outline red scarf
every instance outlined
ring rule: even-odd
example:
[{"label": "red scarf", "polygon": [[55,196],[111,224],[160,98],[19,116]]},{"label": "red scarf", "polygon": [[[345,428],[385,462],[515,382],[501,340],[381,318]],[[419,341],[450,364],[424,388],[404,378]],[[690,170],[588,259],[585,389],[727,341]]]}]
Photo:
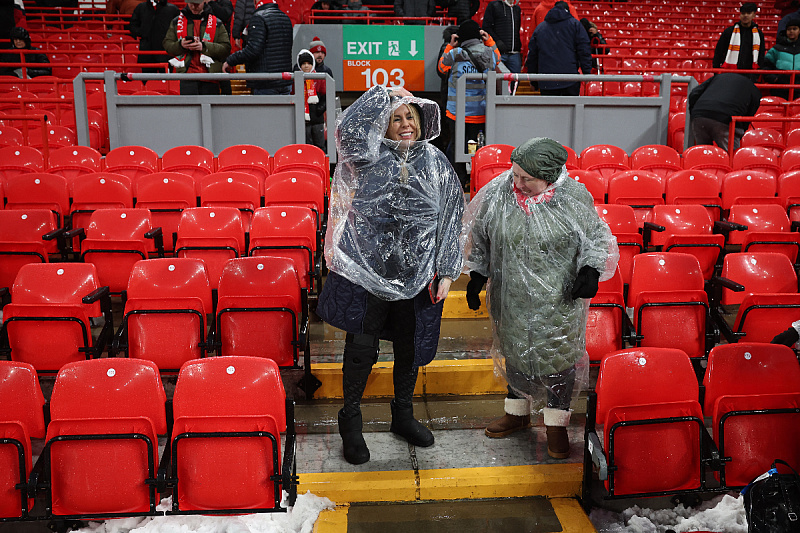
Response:
[{"label": "red scarf", "polygon": [[[209,13],[204,31],[202,35],[201,40],[205,42],[213,42],[215,37],[217,26],[217,17]],[[183,39],[188,37],[187,17],[180,12],[177,23],[177,35],[178,39]],[[185,62],[187,54],[185,53],[169,60],[169,63],[176,68],[188,67]],[[204,57],[201,52],[201,64]]]},{"label": "red scarf", "polygon": [[[316,84],[316,80],[306,79],[304,82],[304,89],[305,93],[304,104],[304,109],[306,120],[310,120],[309,109],[309,99],[312,97],[317,97]],[[317,103],[319,102],[318,98],[312,103]]]},{"label": "red scarf", "polygon": [[269,3],[277,3],[276,0],[258,0],[255,5],[255,9],[257,10],[259,8],[263,5]]},{"label": "red scarf", "polygon": [[553,198],[555,191],[553,184],[549,184],[543,192],[537,195],[529,196],[525,195],[512,181],[512,189],[518,205],[524,211],[526,215],[530,215],[532,211],[532,206],[538,204],[548,202]]}]

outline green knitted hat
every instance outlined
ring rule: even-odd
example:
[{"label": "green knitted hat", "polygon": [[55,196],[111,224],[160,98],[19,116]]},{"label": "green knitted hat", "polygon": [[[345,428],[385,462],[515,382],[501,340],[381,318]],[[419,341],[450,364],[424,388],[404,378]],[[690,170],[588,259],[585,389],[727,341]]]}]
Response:
[{"label": "green knitted hat", "polygon": [[526,172],[532,176],[551,183],[555,182],[561,173],[563,167],[567,160],[568,154],[564,146],[549,138],[539,137],[530,139],[512,151],[510,158],[512,162],[517,164]]}]

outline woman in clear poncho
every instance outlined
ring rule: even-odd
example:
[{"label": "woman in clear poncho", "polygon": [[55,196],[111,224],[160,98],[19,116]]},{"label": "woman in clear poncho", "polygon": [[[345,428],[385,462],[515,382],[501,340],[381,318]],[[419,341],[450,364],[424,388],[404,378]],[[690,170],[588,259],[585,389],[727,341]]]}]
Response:
[{"label": "woman in clear poncho", "polygon": [[435,441],[431,432],[413,417],[412,398],[419,367],[428,364],[436,354],[443,303],[453,279],[459,276],[463,263],[461,234],[464,200],[458,178],[443,153],[427,142],[439,134],[439,108],[435,102],[415,97],[405,89],[376,86],[364,93],[339,117],[336,133],[339,162],[334,173],[324,254],[330,271],[318,302],[317,312],[324,321],[347,332],[343,360],[343,406],[338,415],[339,431],[343,440],[344,459],[353,464],[368,462],[370,454],[362,434],[361,400],[370,372],[378,358],[379,338],[392,340],[394,351],[392,417],[391,430],[417,446],[430,446]]},{"label": "woman in clear poncho", "polygon": [[468,227],[467,262],[471,279],[467,288],[467,304],[474,310],[480,306],[479,294],[488,277],[487,299],[493,326],[494,341],[492,352],[496,365],[508,382],[508,395],[505,401],[505,415],[487,426],[486,435],[493,438],[503,437],[529,426],[532,405],[546,405],[542,410],[547,433],[548,453],[555,458],[568,458],[569,444],[566,428],[569,422],[571,397],[588,382],[588,357],[585,350],[585,333],[589,300],[598,291],[598,282],[612,277],[618,260],[616,240],[594,209],[592,198],[584,186],[569,177],[565,167],[567,152],[560,144],[548,138],[533,138],[515,149],[511,154],[512,169],[496,177],[478,192],[468,206],[464,225]]}]

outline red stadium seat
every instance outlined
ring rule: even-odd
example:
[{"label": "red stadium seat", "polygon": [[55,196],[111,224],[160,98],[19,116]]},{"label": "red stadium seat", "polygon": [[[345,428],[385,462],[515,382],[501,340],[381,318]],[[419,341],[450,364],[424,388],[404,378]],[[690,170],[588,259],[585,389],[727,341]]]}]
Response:
[{"label": "red stadium seat", "polygon": [[[113,318],[107,288],[101,288],[94,265],[79,263],[37,263],[24,265],[20,269],[11,291],[12,302],[4,307],[3,333],[8,335],[11,360],[30,363],[41,373],[56,372],[66,363],[100,356],[113,331]],[[105,319],[105,324],[95,340],[92,335],[90,317],[98,317],[102,315]]]},{"label": "red stadium seat", "polygon": [[593,199],[595,204],[605,204],[607,199],[607,194],[608,186],[607,181],[598,171],[580,170],[569,170],[570,177],[583,184],[587,188]]},{"label": "red stadium seat", "polygon": [[734,171],[739,170],[750,170],[764,172],[775,178],[781,173],[781,169],[778,158],[780,154],[779,150],[776,154],[772,149],[761,146],[752,146],[748,147],[740,147],[734,154],[732,160],[732,166]]},{"label": "red stadium seat", "polygon": [[59,227],[65,227],[64,219],[68,215],[70,206],[70,196],[67,181],[62,176],[40,173],[31,173],[7,178],[5,186],[5,192],[7,204],[5,209],[48,209],[54,213]]},{"label": "red stadium seat", "polygon": [[4,405],[0,419],[0,519],[26,519],[35,501],[26,494],[27,482],[32,470],[32,455],[31,438],[43,439],[45,435],[45,422],[43,409],[45,402],[34,367],[28,364],[10,361],[0,361],[0,404]]},{"label": "red stadium seat", "polygon": [[46,445],[44,451],[49,469],[45,474],[54,517],[119,517],[140,514],[155,515],[159,500],[155,482],[158,465],[158,436],[167,433],[165,405],[166,397],[157,367],[152,362],[135,359],[110,358],[76,362],[64,366],[57,376],[50,403],[51,421],[47,429]]},{"label": "red stadium seat", "polygon": [[[74,180],[71,187],[72,203],[70,209],[71,225],[72,229],[81,228],[87,229],[92,212],[99,209],[116,208],[133,208],[133,191],[130,180],[125,176],[108,172],[98,172],[77,176]],[[73,243],[73,250],[77,252],[81,250],[79,241]]]},{"label": "red stadium seat", "polygon": [[49,164],[47,172],[63,176],[67,179],[68,184],[71,184],[76,176],[100,171],[102,166],[102,156],[98,151],[90,147],[82,146],[69,146],[51,151],[49,158]]},{"label": "red stadium seat", "polygon": [[[296,497],[296,481],[292,480],[295,467],[295,439],[293,401],[286,398],[278,366],[271,359],[248,357],[215,357],[187,362],[180,370],[173,398],[174,422],[172,436],[172,477],[175,481],[172,497],[172,511],[177,512],[230,511],[228,512],[281,511],[281,492],[286,491],[290,506]],[[281,433],[285,433],[285,450],[281,453]]]},{"label": "red stadium seat", "polygon": [[304,170],[313,172],[318,174],[325,185],[326,196],[330,189],[329,177],[330,171],[328,160],[323,150],[313,145],[307,144],[291,144],[282,147],[275,151],[273,158],[272,172],[280,172],[290,170]]},{"label": "red stadium seat", "polygon": [[602,457],[607,465],[606,487],[610,496],[616,497],[681,492],[701,489],[704,485],[702,460],[703,415],[698,399],[698,383],[691,361],[681,350],[670,348],[633,348],[619,351],[608,355],[601,364],[596,387],[596,423],[604,425],[603,447],[591,427],[587,436],[587,453],[596,458]]},{"label": "red stadium seat", "polygon": [[0,211],[0,287],[11,287],[21,266],[30,263],[47,263],[52,255],[59,254],[64,261],[67,253],[63,228],[58,228],[55,216],[51,211],[44,209],[7,209]]},{"label": "red stadium seat", "polygon": [[185,362],[206,356],[208,332],[207,318],[213,311],[212,291],[205,265],[201,259],[183,258],[164,258],[137,262],[132,270],[127,287],[124,314],[121,326],[114,343],[114,352],[124,352],[127,357],[153,361],[162,372],[177,372]]},{"label": "red stadium seat", "polygon": [[599,283],[598,293],[591,300],[588,313],[586,332],[586,348],[591,364],[598,364],[606,354],[622,349],[625,314],[624,286],[619,267],[617,267],[614,276],[609,280]]},{"label": "red stadium seat", "polygon": [[665,182],[665,200],[666,204],[682,205],[693,204],[703,205],[709,213],[712,220],[719,220],[721,215],[720,183],[718,178],[714,175],[705,171],[695,170],[684,170],[673,173]]},{"label": "red stadium seat", "polygon": [[735,204],[757,204],[778,203],[779,201],[776,195],[777,187],[776,178],[764,172],[747,170],[738,170],[726,174],[721,182],[722,211],[728,211]]},{"label": "red stadium seat", "polygon": [[622,278],[626,285],[630,282],[633,263],[633,257],[643,251],[643,240],[632,206],[617,204],[606,204],[594,206],[601,219],[607,223],[612,233],[616,237],[620,253],[619,266]]},{"label": "red stadium seat", "polygon": [[800,146],[795,146],[791,147],[787,147],[782,153],[780,159],[781,163],[781,168],[783,173],[796,170],[800,170]]},{"label": "red stadium seat", "polygon": [[510,145],[502,144],[491,144],[482,147],[476,151],[471,163],[470,191],[473,196],[483,185],[502,172],[511,168],[510,154],[514,147]]},{"label": "red stadium seat", "polygon": [[194,179],[188,175],[176,172],[158,172],[143,175],[134,180],[134,195],[136,199],[136,207],[150,210],[153,227],[161,227],[166,251],[174,252],[174,240],[177,234],[178,225],[182,211],[187,208],[197,206],[196,189]]},{"label": "red stadium seat", "polygon": [[672,348],[679,348],[692,358],[705,357],[707,344],[706,328],[709,311],[708,299],[704,289],[704,277],[698,261],[693,255],[681,253],[644,253],[633,257],[632,275],[627,296],[627,303],[634,311],[633,321],[636,346]]},{"label": "red stadium seat", "polygon": [[178,146],[168,150],[161,156],[161,170],[166,171],[186,173],[194,178],[197,186],[203,177],[213,172],[213,164],[214,158],[212,152],[206,148],[201,146]]},{"label": "red stadium seat", "polygon": [[225,263],[230,259],[246,255],[245,231],[241,215],[238,209],[231,207],[205,208],[200,207],[183,209],[178,227],[175,253],[176,257],[188,257],[204,259],[207,268],[212,289],[219,287],[219,282]]},{"label": "red stadium seat", "polygon": [[704,414],[712,418],[713,435],[724,461],[719,476],[721,484],[726,487],[740,487],[746,485],[769,468],[774,458],[782,458],[796,469],[800,469],[800,448],[796,445],[800,436],[800,367],[793,351],[782,345],[751,343],[719,345],[711,350],[703,383],[705,387]]},{"label": "red stadium seat", "polygon": [[635,149],[631,154],[630,159],[630,163],[633,170],[644,170],[652,172],[659,176],[663,183],[674,172],[682,170],[680,155],[674,148],[660,145],[647,145]]},{"label": "red stadium seat", "polygon": [[728,221],[745,227],[729,233],[728,243],[741,246],[741,252],[773,252],[785,254],[792,263],[796,263],[800,244],[800,233],[790,231],[790,222],[783,207],[775,204],[768,204],[764,205],[735,205],[731,207]]},{"label": "red stadium seat", "polygon": [[266,177],[270,174],[271,166],[270,156],[266,149],[253,145],[236,145],[225,148],[221,151],[217,157],[218,171],[225,171],[248,172],[259,178],[262,183]]},{"label": "red stadium seat", "polygon": [[683,153],[683,165],[684,169],[697,170],[702,170],[713,174],[720,178],[732,170],[728,153],[724,150],[716,146],[706,145],[697,145],[686,149]]},{"label": "red stadium seat", "polygon": [[766,148],[771,151],[774,156],[779,157],[785,146],[782,134],[777,130],[770,128],[760,128],[746,131],[741,140],[740,147],[761,147]]},{"label": "red stadium seat", "polygon": [[642,227],[654,205],[664,205],[664,185],[658,176],[648,171],[636,170],[617,172],[610,177],[608,188],[608,203],[629,205],[634,209],[638,225]]},{"label": "red stadium seat", "polygon": [[45,167],[44,159],[41,152],[35,148],[29,146],[13,147],[9,146],[0,148],[0,181],[6,180],[12,176],[21,174],[37,172],[43,172]]},{"label": "red stadium seat", "polygon": [[29,146],[42,150],[46,139],[49,150],[52,150],[65,147],[69,147],[77,145],[77,136],[74,130],[66,126],[56,125],[49,125],[44,128],[39,128],[31,129],[29,133]]},{"label": "red stadium seat", "polygon": [[261,193],[262,183],[257,176],[250,173],[235,171],[220,171],[204,177],[199,184],[200,207],[217,207],[221,206],[234,207],[240,210],[246,231],[249,231],[253,213],[261,205]]},{"label": "red stadium seat", "polygon": [[270,175],[265,182],[264,193],[264,205],[295,205],[307,207],[314,212],[318,231],[323,229],[323,216],[325,212],[324,183],[314,174],[301,170],[289,170],[287,171],[277,171]]},{"label": "red stadium seat", "polygon": [[106,154],[105,161],[105,171],[126,175],[135,183],[139,177],[149,174],[157,172],[158,168],[158,156],[156,152],[149,148],[141,146],[123,146],[111,150]]},{"label": "red stadium seat", "polygon": [[256,210],[250,230],[250,239],[249,254],[254,257],[275,256],[291,258],[300,277],[301,286],[311,292],[314,288],[314,280],[317,279],[317,290],[321,285],[321,275],[318,260],[318,240],[315,221],[313,213],[306,207],[288,205],[263,207]]},{"label": "red stadium seat", "polygon": [[607,179],[620,170],[630,170],[628,154],[620,148],[612,145],[595,145],[585,148],[580,155],[580,160],[581,168],[585,170],[596,170]]},{"label": "red stadium seat", "polygon": [[12,126],[4,126],[0,125],[0,147],[6,147],[10,146],[17,147],[24,145],[24,137],[22,131]]},{"label": "red stadium seat", "polygon": [[784,207],[789,215],[790,221],[800,221],[800,172],[796,171],[792,171],[779,176],[777,186],[777,195],[780,202]]}]

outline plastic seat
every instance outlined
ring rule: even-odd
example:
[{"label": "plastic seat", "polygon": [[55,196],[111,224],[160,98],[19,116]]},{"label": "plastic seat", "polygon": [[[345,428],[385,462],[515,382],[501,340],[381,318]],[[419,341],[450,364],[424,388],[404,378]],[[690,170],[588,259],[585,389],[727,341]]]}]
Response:
[{"label": "plastic seat", "polygon": [[44,209],[8,209],[0,211],[0,287],[11,287],[21,266],[30,263],[48,263],[51,255],[60,254],[61,259],[66,259],[67,251],[63,228],[58,228],[55,216],[51,211]]},{"label": "plastic seat", "polygon": [[[596,460],[602,457],[607,465],[606,487],[610,497],[632,496],[692,491],[704,487],[702,459],[703,415],[698,399],[698,384],[692,364],[684,351],[672,348],[632,348],[609,354],[601,363],[596,386],[596,423],[604,425],[604,439],[602,448],[593,427],[587,438],[588,453]],[[592,480],[585,471],[584,482]]]},{"label": "plastic seat", "polygon": [[230,171],[251,173],[258,178],[262,184],[264,180],[270,173],[271,169],[270,155],[267,150],[261,147],[253,145],[236,145],[225,148],[221,151],[217,157],[218,171]]},{"label": "plastic seat", "polygon": [[770,204],[764,205],[733,205],[728,218],[729,222],[745,226],[745,228],[737,231],[730,231],[728,240],[728,244],[740,245],[743,252],[772,252],[781,253],[787,256],[793,264],[797,262],[798,252],[800,245],[800,233],[790,231],[790,222],[782,206]]},{"label": "plastic seat", "polygon": [[[133,208],[133,191],[130,179],[125,176],[108,172],[99,172],[77,176],[72,182],[72,203],[70,209],[71,225],[72,229],[81,228],[87,229],[92,212],[99,209],[116,208]],[[80,241],[73,243],[73,248],[76,252],[80,251]]]},{"label": "plastic seat", "polygon": [[761,146],[752,146],[748,147],[741,147],[733,154],[732,163],[733,170],[750,170],[764,172],[775,178],[782,172],[778,158],[780,151],[776,154],[772,149]]},{"label": "plastic seat", "polygon": [[44,453],[49,467],[44,480],[50,487],[48,493],[53,517],[116,517],[147,514],[154,515],[159,501],[156,484],[158,465],[158,436],[167,433],[165,407],[166,397],[157,367],[150,361],[111,358],[76,362],[64,366],[57,376],[50,401],[51,421],[48,426]]},{"label": "plastic seat", "polygon": [[182,213],[178,227],[175,248],[175,257],[189,257],[203,259],[206,265],[212,289],[217,289],[225,263],[230,259],[246,255],[245,240],[245,231],[239,210],[232,207],[220,207],[216,208],[202,207],[186,208]]},{"label": "plastic seat", "polygon": [[767,342],[786,329],[786,325],[800,319],[800,295],[798,291],[797,275],[790,260],[783,254],[765,252],[753,253],[728,253],[724,258],[721,277],[743,286],[741,291],[737,291],[723,285],[720,302],[723,306],[738,305],[736,316],[732,329],[723,327],[722,331],[730,344],[742,339],[748,342]]},{"label": "plastic seat", "polygon": [[569,170],[569,176],[586,186],[593,199],[595,204],[605,204],[606,200],[608,185],[606,180],[598,171],[580,170]]},{"label": "plastic seat", "polygon": [[43,149],[46,136],[46,138],[49,150],[66,147],[71,147],[77,145],[77,136],[75,131],[66,126],[56,125],[49,125],[45,128],[30,129],[28,142],[29,146],[39,149]]},{"label": "plastic seat", "polygon": [[568,146],[563,146],[568,153],[567,160],[565,166],[568,171],[580,169],[579,168],[578,154],[575,151],[575,150]]},{"label": "plastic seat", "polygon": [[585,170],[597,170],[604,178],[609,179],[611,175],[619,171],[630,170],[628,154],[621,148],[611,145],[596,145],[585,148],[580,155],[580,160],[581,168]]},{"label": "plastic seat", "polygon": [[510,155],[515,146],[504,144],[489,144],[478,149],[472,159],[471,165],[470,186],[470,191],[473,196],[483,185],[502,172],[511,168]]},{"label": "plastic seat", "polygon": [[153,361],[162,372],[177,372],[185,362],[206,356],[207,350],[208,327],[207,316],[213,313],[212,292],[205,263],[200,259],[186,258],[166,258],[141,261],[134,265],[127,285],[125,307],[121,326],[114,342],[114,352],[122,352],[128,357]]},{"label": "plastic seat", "polygon": [[594,206],[601,219],[607,223],[612,233],[617,239],[620,255],[619,266],[623,281],[627,285],[630,281],[634,256],[643,252],[643,238],[632,207],[627,205],[617,204],[606,204]]},{"label": "plastic seat", "polygon": [[642,227],[654,205],[664,205],[664,185],[658,176],[648,171],[633,170],[614,173],[609,180],[608,189],[608,203],[630,205],[634,210],[638,225]]},{"label": "plastic seat", "polygon": [[199,146],[179,146],[167,150],[161,157],[161,171],[181,172],[192,176],[198,186],[201,179],[205,176],[213,172],[213,153],[205,147]]},{"label": "plastic seat", "polygon": [[308,354],[308,321],[306,293],[300,286],[300,276],[291,260],[283,257],[251,257],[231,260],[227,262],[221,276],[218,293],[217,321],[218,355],[241,355],[267,357],[276,361],[280,366],[299,368],[299,353],[301,348]]},{"label": "plastic seat", "polygon": [[24,145],[24,137],[22,131],[12,126],[0,126],[0,147],[18,147]]},{"label": "plastic seat", "polygon": [[318,290],[321,285],[321,275],[318,260],[317,234],[314,215],[308,208],[299,206],[271,206],[256,209],[250,231],[249,255],[255,257],[274,256],[290,258],[299,274],[301,286],[311,292],[314,288],[314,280],[316,280]]},{"label": "plastic seat", "polygon": [[72,183],[75,177],[79,175],[97,172],[101,171],[102,161],[102,156],[98,151],[90,147],[82,146],[69,146],[51,151],[49,158],[49,164],[47,172],[63,176],[66,178],[68,183]]},{"label": "plastic seat", "polygon": [[165,251],[174,252],[174,240],[177,234],[178,225],[182,211],[187,208],[197,206],[197,199],[194,180],[188,175],[176,172],[158,172],[142,175],[133,182],[134,194],[136,201],[136,208],[149,209],[153,227],[161,227],[164,238]]},{"label": "plastic seat", "polygon": [[699,204],[704,206],[712,220],[719,220],[721,215],[720,185],[719,180],[715,175],[705,171],[697,170],[682,170],[672,174],[665,182],[665,203],[678,205]]},{"label": "plastic seat", "polygon": [[246,231],[249,230],[254,211],[260,207],[262,182],[254,174],[235,171],[221,171],[209,175],[203,178],[200,183],[200,207],[217,207],[221,206],[234,207],[240,210]]},{"label": "plastic seat", "polygon": [[108,286],[110,291],[116,295],[126,289],[131,271],[135,263],[156,254],[160,257],[164,257],[163,241],[161,230],[152,225],[149,211],[145,209],[100,209],[91,213],[88,226],[85,231],[86,237],[81,244],[81,260],[95,265],[101,285]]},{"label": "plastic seat", "polygon": [[779,202],[776,195],[777,189],[777,182],[776,178],[764,172],[751,170],[738,170],[726,174],[722,180],[720,190],[723,211],[728,211],[735,204],[763,204]]},{"label": "plastic seat", "polygon": [[800,221],[800,171],[792,171],[779,176],[777,184],[777,195],[780,203],[786,210],[791,222]]},{"label": "plastic seat", "polygon": [[635,149],[631,154],[630,159],[630,163],[633,170],[644,170],[652,172],[659,176],[663,182],[674,172],[682,170],[680,155],[675,149],[667,146],[659,145],[647,145]]},{"label": "plastic seat", "polygon": [[598,292],[591,300],[588,313],[586,332],[586,348],[591,364],[598,364],[606,354],[622,349],[625,307],[623,282],[619,267],[617,267],[614,276],[606,281],[600,282]]},{"label": "plastic seat", "polygon": [[322,178],[325,188],[326,196],[329,192],[330,188],[330,181],[329,179],[330,171],[328,159],[323,150],[316,146],[308,144],[290,144],[277,149],[273,155],[272,160],[272,172],[281,172],[289,170],[304,170],[316,173]]},{"label": "plastic seat", "polygon": [[[686,121],[686,113],[683,111],[675,113],[670,113],[668,120],[668,145],[680,153],[684,153]],[[677,94],[676,89],[680,88],[680,85],[672,85],[672,95]]]},{"label": "plastic seat", "polygon": [[28,146],[12,147],[14,146],[0,147],[0,181],[9,179],[10,177],[22,174],[29,173],[43,172],[45,167],[43,156],[40,151],[35,148]]},{"label": "plastic seat", "polygon": [[[41,373],[55,373],[66,363],[100,356],[113,331],[113,319],[108,289],[100,286],[94,265],[81,263],[37,263],[22,266],[11,289],[11,302],[3,308],[3,333],[8,335],[8,348],[11,360],[30,363]],[[92,335],[90,317],[104,317],[105,323],[95,340]]]},{"label": "plastic seat", "polygon": [[45,438],[44,399],[35,369],[31,364],[9,361],[0,361],[0,403],[4,406],[0,417],[0,519],[26,519],[35,501],[28,496],[20,486],[25,486],[32,469],[32,457],[31,438],[41,439]]},{"label": "plastic seat", "polygon": [[306,207],[314,211],[317,228],[322,232],[325,209],[325,185],[315,174],[300,170],[289,170],[287,171],[276,171],[267,178],[264,185],[264,206],[279,205],[294,205]]},{"label": "plastic seat", "polygon": [[[278,366],[272,359],[249,357],[216,357],[187,362],[180,370],[173,399],[174,422],[172,437],[172,465],[171,476],[175,481],[172,497],[172,512],[227,511],[231,512],[280,511],[281,492],[286,491],[290,506],[296,498],[296,482],[291,479],[295,469],[295,438],[293,402],[286,398]],[[285,432],[285,448],[281,454],[281,432]]]},{"label": "plastic seat", "polygon": [[149,148],[141,146],[121,146],[108,152],[105,157],[105,171],[126,175],[136,184],[137,179],[145,175],[157,172],[158,168],[158,156],[156,152]]},{"label": "plastic seat", "polygon": [[59,227],[65,226],[65,216],[69,213],[70,203],[70,196],[67,182],[64,177],[52,174],[38,173],[31,173],[9,177],[6,181],[5,188],[6,202],[6,209],[48,209],[54,213]]},{"label": "plastic seat", "polygon": [[794,146],[784,149],[780,158],[782,173],[785,173],[791,171],[800,170],[800,146]]},{"label": "plastic seat", "polygon": [[704,414],[712,419],[713,435],[723,461],[719,477],[721,484],[726,487],[740,487],[746,485],[769,468],[774,458],[782,458],[796,469],[800,468],[800,448],[796,445],[800,436],[800,367],[792,349],[784,346],[762,343],[739,343],[718,346],[711,350],[703,383],[705,387]]},{"label": "plastic seat", "polygon": [[740,147],[761,147],[769,149],[775,157],[779,157],[785,146],[783,136],[779,131],[771,128],[760,128],[758,129],[752,129],[745,132],[741,140]]},{"label": "plastic seat", "polygon": [[800,146],[800,128],[795,127],[795,128],[788,131],[785,137],[785,143],[786,147],[791,147]]},{"label": "plastic seat", "polygon": [[732,170],[728,153],[724,150],[716,146],[708,145],[697,145],[686,149],[682,155],[684,169],[697,170],[702,170],[721,178],[726,174]]},{"label": "plastic seat", "polygon": [[[705,280],[709,280],[713,275],[721,253],[724,247],[725,239],[723,235],[713,233],[713,223],[705,207],[698,205],[687,204],[678,206],[668,205],[654,207],[649,221],[645,225],[645,231],[649,238],[644,239],[664,252],[675,252],[692,254],[698,261]],[[657,227],[654,231],[653,224]]]}]

